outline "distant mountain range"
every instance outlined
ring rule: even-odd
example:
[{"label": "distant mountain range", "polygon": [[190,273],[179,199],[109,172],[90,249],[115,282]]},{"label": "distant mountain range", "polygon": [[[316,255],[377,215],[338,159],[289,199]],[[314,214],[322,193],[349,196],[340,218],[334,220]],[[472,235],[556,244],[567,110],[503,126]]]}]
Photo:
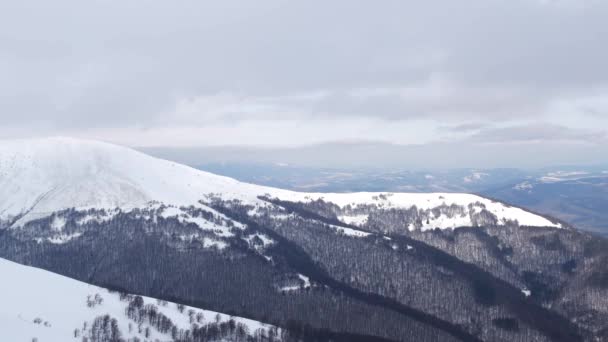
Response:
[{"label": "distant mountain range", "polygon": [[367,191],[446,192],[465,192],[476,193],[530,209],[545,214],[550,215],[570,223],[579,228],[603,234],[608,234],[608,166],[566,166],[533,170],[511,169],[468,169],[413,171],[394,170],[344,169],[327,169],[300,167],[283,164],[237,163],[209,163],[196,166],[201,169],[235,178],[247,182],[301,191],[340,192]]},{"label": "distant mountain range", "polygon": [[[92,141],[58,138],[0,142],[0,257],[97,286],[93,287],[0,260],[2,286],[0,325],[11,325],[10,329],[0,329],[0,337],[45,338],[46,328],[89,342],[129,342],[159,340],[166,341],[472,341],[560,342],[599,341],[608,339],[608,240],[574,228],[561,220],[483,196],[453,192],[299,192],[243,182],[153,157],[124,147]],[[461,184],[481,183],[491,176],[477,170],[463,173]],[[48,303],[39,303],[31,285],[44,287],[44,296],[58,296]],[[223,313],[209,325],[209,312]],[[439,175],[423,174],[425,181],[439,179]],[[530,190],[530,186],[515,182],[517,189]],[[65,312],[52,311],[64,302]],[[562,174],[550,177],[576,177]]]}]

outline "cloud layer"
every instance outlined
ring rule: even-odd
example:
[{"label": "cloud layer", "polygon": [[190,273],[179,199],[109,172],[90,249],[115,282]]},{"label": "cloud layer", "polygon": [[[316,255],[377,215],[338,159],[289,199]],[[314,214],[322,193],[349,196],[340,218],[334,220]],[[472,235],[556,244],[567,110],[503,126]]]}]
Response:
[{"label": "cloud layer", "polygon": [[383,1],[246,1],[242,0],[169,2],[160,0],[122,2],[61,0],[45,3],[26,1],[0,3],[0,137],[47,135],[77,135],[139,146],[198,146],[217,145],[298,146],[335,141],[367,140],[410,145],[441,143],[496,144],[533,143],[605,145],[608,126],[608,44],[608,2],[596,0],[549,0]]}]

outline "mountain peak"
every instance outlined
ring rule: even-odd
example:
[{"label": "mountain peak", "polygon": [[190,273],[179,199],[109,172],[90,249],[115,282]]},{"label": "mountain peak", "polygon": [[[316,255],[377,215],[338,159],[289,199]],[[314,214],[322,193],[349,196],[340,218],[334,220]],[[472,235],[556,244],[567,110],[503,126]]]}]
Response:
[{"label": "mountain peak", "polygon": [[53,138],[3,141],[0,145],[0,218],[13,217],[24,214],[37,217],[68,208],[130,208],[142,206],[151,201],[158,201],[181,205],[194,204],[206,193],[226,190],[239,182],[228,178],[211,174],[172,162],[155,158],[129,148],[102,142],[62,137]]}]

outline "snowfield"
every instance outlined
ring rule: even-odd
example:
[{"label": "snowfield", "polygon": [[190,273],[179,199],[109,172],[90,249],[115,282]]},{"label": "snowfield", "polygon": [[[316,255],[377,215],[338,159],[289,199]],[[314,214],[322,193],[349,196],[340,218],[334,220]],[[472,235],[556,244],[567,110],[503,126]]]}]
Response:
[{"label": "snowfield", "polygon": [[[125,310],[129,303],[121,299],[118,293],[84,283],[46,271],[0,259],[0,272],[2,279],[0,287],[0,330],[3,341],[31,341],[35,338],[40,342],[48,342],[81,340],[91,328],[95,318],[106,315],[116,319],[123,338],[128,339],[137,337],[144,341],[146,328],[148,328],[150,341],[158,340],[163,341],[171,340],[170,335],[162,333],[144,322],[141,334],[137,323],[127,317]],[[274,326],[251,320],[185,306],[180,311],[176,303],[164,302],[142,296],[144,305],[153,304],[180,329],[191,329],[190,310],[194,311],[193,315],[200,315],[202,324],[220,322],[226,322],[231,319],[246,326],[248,333],[252,335],[257,331],[266,331]]]},{"label": "snowfield", "polygon": [[[472,203],[472,210],[480,210],[482,206],[496,216],[501,224],[515,220],[521,225],[561,228],[560,224],[526,211],[471,194],[440,193],[309,193],[290,191],[244,183],[227,177],[219,176],[176,163],[155,158],[128,148],[101,142],[68,138],[46,138],[48,139],[0,141],[0,222],[5,221],[16,227],[35,219],[48,216],[55,212],[71,208],[82,209],[119,209],[123,211],[146,207],[155,202],[175,207],[184,206],[204,206],[205,199],[212,195],[227,200],[237,200],[256,206],[268,206],[259,196],[265,196],[285,201],[308,202],[322,199],[342,207],[360,205],[375,205],[382,208],[406,208],[431,209],[441,205],[459,205],[467,207]],[[449,228],[472,225],[466,215],[458,218],[436,217],[426,225],[424,229]],[[342,217],[346,223],[357,225],[364,224],[366,216]],[[182,219],[197,222],[192,218],[185,217]],[[205,226],[205,230],[217,227]],[[199,222],[203,226],[208,223]]]}]

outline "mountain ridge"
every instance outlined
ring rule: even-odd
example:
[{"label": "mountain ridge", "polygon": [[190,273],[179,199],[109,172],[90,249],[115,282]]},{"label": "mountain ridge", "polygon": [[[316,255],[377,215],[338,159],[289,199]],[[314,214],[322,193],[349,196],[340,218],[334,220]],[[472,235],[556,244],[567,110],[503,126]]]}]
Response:
[{"label": "mountain ridge", "polygon": [[[472,194],[440,193],[417,194],[411,193],[307,193],[290,191],[240,182],[234,179],[209,173],[176,163],[148,156],[135,150],[107,143],[62,137],[32,140],[3,141],[0,145],[0,219],[8,220],[19,216],[17,225],[67,208],[129,209],[146,207],[151,201],[180,206],[199,205],[205,197],[219,194],[222,198],[263,205],[258,196],[267,196],[290,201],[310,201],[325,200],[343,207],[350,205],[375,204],[383,207],[432,209],[444,205],[475,205],[468,210],[477,212],[486,209],[497,216],[498,224],[515,221],[522,225],[562,227],[562,225],[538,215]],[[441,215],[430,221],[424,229],[441,228],[451,228],[473,225],[464,215],[457,223],[454,216],[447,223]]]}]

